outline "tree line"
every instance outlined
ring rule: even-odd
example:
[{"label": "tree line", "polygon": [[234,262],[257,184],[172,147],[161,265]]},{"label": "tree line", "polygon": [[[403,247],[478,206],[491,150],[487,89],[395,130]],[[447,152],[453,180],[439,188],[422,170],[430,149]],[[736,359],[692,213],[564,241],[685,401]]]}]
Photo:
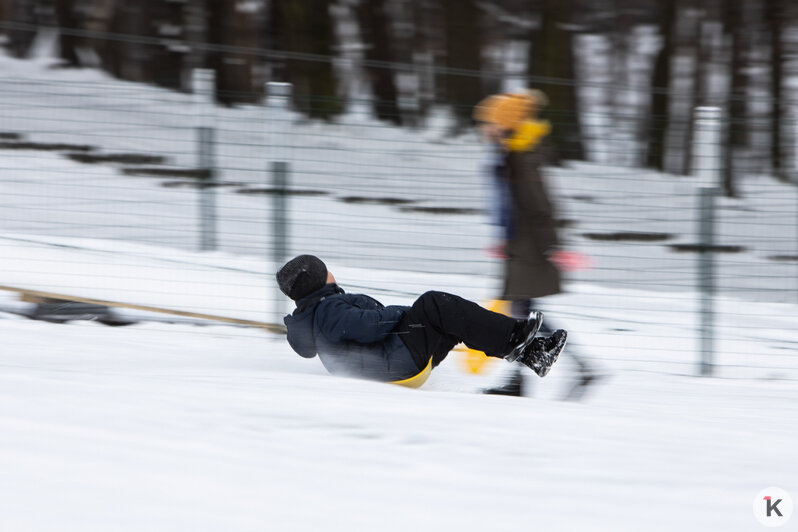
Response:
[{"label": "tree line", "polygon": [[[333,120],[358,98],[367,100],[376,118],[400,126],[417,126],[434,107],[450,110],[453,134],[470,128],[473,105],[488,94],[526,86],[541,89],[549,95],[548,118],[553,124],[553,142],[563,159],[596,159],[595,147],[608,138],[618,140],[617,149],[629,153],[629,163],[679,174],[691,173],[694,108],[707,105],[723,109],[723,182],[726,195],[737,195],[736,178],[746,172],[769,172],[783,180],[795,177],[797,97],[792,95],[798,71],[798,2],[789,0],[383,0],[141,0],[134,3],[117,0],[0,0],[0,28],[8,52],[24,58],[41,28],[59,27],[60,56],[65,66],[101,68],[122,79],[152,83],[180,90],[190,90],[191,70],[200,67],[216,70],[218,102],[230,105],[261,100],[266,80],[292,82],[295,108],[311,118]],[[584,120],[594,105],[606,111],[605,126],[596,133]]]}]

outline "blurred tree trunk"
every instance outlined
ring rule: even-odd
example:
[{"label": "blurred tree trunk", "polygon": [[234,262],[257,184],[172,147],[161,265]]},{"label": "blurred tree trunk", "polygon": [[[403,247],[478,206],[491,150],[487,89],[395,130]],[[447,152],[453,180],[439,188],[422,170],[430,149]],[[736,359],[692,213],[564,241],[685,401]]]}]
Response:
[{"label": "blurred tree trunk", "polygon": [[[34,25],[38,23],[40,15],[38,7],[34,2],[18,0],[8,0],[7,4],[7,8],[8,19],[14,22]],[[36,36],[36,31],[14,29],[7,32],[9,42],[8,49],[12,56],[19,58],[23,58],[27,55]]]},{"label": "blurred tree trunk", "polygon": [[440,101],[439,79],[435,73],[436,57],[442,55],[444,47],[440,29],[442,22],[438,23],[440,16],[440,4],[410,1],[411,16],[405,21],[414,28],[406,36],[406,46],[398,50],[399,58],[414,65],[411,84],[416,88],[411,95],[412,103],[411,114],[406,112],[404,116],[409,116],[414,126],[420,125],[436,102]]},{"label": "blurred tree trunk", "polygon": [[256,67],[259,63],[259,57],[251,53],[231,51],[229,48],[248,48],[253,50],[262,48],[263,23],[264,19],[262,3],[238,0],[207,0],[207,17],[208,39],[210,43],[228,48],[212,52],[209,57],[209,65],[216,73],[216,100],[227,105],[245,102],[253,103],[259,100],[262,93],[262,85],[255,74]]},{"label": "blurred tree trunk", "polygon": [[185,33],[186,29],[184,16],[185,4],[159,0],[150,8],[152,9],[147,15],[148,23],[153,29],[154,34],[159,38],[160,44],[149,46],[150,53],[148,69],[151,73],[151,79],[158,85],[170,88],[177,89],[182,88],[182,70],[183,60],[186,53],[185,46],[182,42],[186,39]]},{"label": "blurred tree trunk", "polygon": [[697,0],[675,0],[677,4],[675,11],[673,54],[671,69],[669,98],[668,123],[665,133],[665,146],[663,166],[664,171],[678,175],[689,175],[691,163],[690,158],[693,131],[693,111],[696,104],[697,90],[696,86],[697,78],[696,71],[699,67],[696,62],[700,29]]},{"label": "blurred tree trunk", "polygon": [[[108,41],[101,54],[102,63],[105,69],[113,75],[121,79],[139,82],[152,81],[148,60],[152,51],[150,46],[130,40],[120,39]],[[109,31],[115,34],[132,35],[152,37],[152,25],[148,23],[153,0],[141,0],[135,4],[127,2],[114,2],[109,21]]]},{"label": "blurred tree trunk", "polygon": [[[798,97],[793,90],[788,90],[783,86],[780,92],[782,113],[780,119],[782,127],[782,136],[781,171],[784,178],[788,178],[798,185]],[[784,81],[798,79],[798,40],[793,36],[798,35],[798,2],[783,2],[781,6],[781,15],[782,38],[780,44],[780,54],[782,58],[782,74]],[[787,81],[786,87],[790,87]]]},{"label": "blurred tree trunk", "polygon": [[[111,40],[104,43],[100,51],[100,55],[102,67],[113,76],[121,78],[122,65],[124,60],[124,43],[115,40]],[[123,32],[123,27],[125,23],[129,23],[129,18],[120,12],[123,10],[129,10],[129,7],[126,8],[114,2],[111,9],[106,30],[110,33],[119,33]]]},{"label": "blurred tree trunk", "polygon": [[674,23],[676,16],[676,3],[671,0],[662,0],[660,4],[660,33],[662,44],[655,61],[652,79],[651,101],[648,138],[649,142],[647,157],[647,166],[660,170],[664,170],[665,139],[669,121],[669,110],[671,83],[671,64],[674,52]]},{"label": "blurred tree trunk", "polygon": [[530,42],[529,67],[528,71],[531,77],[545,77],[549,80],[534,83],[534,87],[542,90],[549,96],[549,105],[545,113],[552,124],[552,133],[550,137],[556,148],[560,159],[573,159],[580,160],[584,158],[574,68],[573,34],[569,26],[573,12],[574,5],[573,0],[542,0],[541,25],[532,31]]},{"label": "blurred tree trunk", "polygon": [[747,141],[746,102],[747,77],[745,73],[744,42],[746,27],[745,7],[729,1],[726,5],[725,14],[725,27],[730,39],[729,78],[729,88],[728,92],[726,138],[723,144],[725,148],[722,183],[725,195],[736,198],[737,194],[735,183],[737,169],[735,153],[739,150],[744,149]]},{"label": "blurred tree trunk", "polygon": [[[358,16],[362,39],[366,47],[365,56],[368,61],[392,62],[396,60],[394,51],[390,20],[386,11],[385,0],[372,0],[360,3],[358,7]],[[374,97],[374,111],[378,119],[400,125],[402,121],[397,102],[398,97],[394,70],[390,67],[367,67],[368,77],[371,84]]]},{"label": "blurred tree trunk", "polygon": [[[58,26],[63,29],[72,30],[81,29],[81,24],[79,19],[75,0],[55,0],[54,8]],[[66,66],[75,67],[80,65],[77,49],[80,44],[80,38],[73,35],[65,34],[62,31],[59,35],[60,58],[64,61]]]},{"label": "blurred tree trunk", "polygon": [[[694,23],[685,47],[692,60],[691,91],[690,102],[687,109],[683,150],[680,172],[683,175],[691,175],[697,169],[693,167],[694,145],[696,141],[695,134],[696,108],[704,102],[704,83],[706,79],[703,72],[708,58],[702,45],[703,13],[696,11]],[[694,0],[697,5],[701,4],[703,0]]]},{"label": "blurred tree trunk", "polygon": [[766,23],[770,41],[771,83],[772,96],[771,113],[772,120],[771,127],[771,151],[770,156],[773,173],[778,179],[784,181],[788,179],[786,175],[783,153],[782,134],[783,122],[782,118],[787,109],[785,102],[785,93],[783,85],[784,77],[784,50],[782,45],[783,33],[783,20],[787,14],[786,10],[782,9],[783,0],[766,0]]},{"label": "blurred tree trunk", "polygon": [[272,37],[277,49],[287,52],[313,54],[320,57],[312,59],[289,57],[284,60],[284,81],[292,82],[294,89],[294,104],[298,110],[313,118],[329,119],[340,113],[343,107],[338,90],[338,83],[333,69],[332,58],[332,49],[334,38],[332,19],[329,12],[331,0],[272,0],[270,19]]},{"label": "blurred tree trunk", "polygon": [[473,107],[483,95],[479,73],[482,67],[481,56],[481,41],[476,0],[442,0],[442,11],[444,23],[445,52],[446,56],[445,65],[450,69],[469,71],[463,75],[447,72],[441,76],[446,102],[452,107],[455,119],[454,132],[458,133],[471,127]]},{"label": "blurred tree trunk", "polygon": [[[721,0],[700,0],[698,15],[694,29],[695,33],[692,44],[693,59],[694,63],[692,89],[693,93],[685,147],[685,156],[682,162],[684,175],[695,174],[699,169],[693,167],[696,144],[707,141],[695,136],[696,107],[723,107],[727,99],[726,90],[719,90],[713,80],[721,79],[727,71],[726,65],[727,57],[724,39],[724,5]],[[724,164],[723,150],[721,145],[716,165],[722,170]]]}]

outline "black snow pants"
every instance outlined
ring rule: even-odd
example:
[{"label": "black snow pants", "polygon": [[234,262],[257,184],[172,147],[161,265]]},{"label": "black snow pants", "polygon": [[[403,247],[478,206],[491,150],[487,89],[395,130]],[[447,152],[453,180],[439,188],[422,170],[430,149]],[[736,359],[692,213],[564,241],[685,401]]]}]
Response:
[{"label": "black snow pants", "polygon": [[503,357],[509,349],[510,337],[518,320],[488,310],[473,302],[452,294],[436,291],[429,291],[420,296],[414,303],[394,330],[402,339],[421,369],[425,367],[432,356],[432,367],[437,366],[458,343],[463,342],[469,347],[484,352],[490,356]]}]

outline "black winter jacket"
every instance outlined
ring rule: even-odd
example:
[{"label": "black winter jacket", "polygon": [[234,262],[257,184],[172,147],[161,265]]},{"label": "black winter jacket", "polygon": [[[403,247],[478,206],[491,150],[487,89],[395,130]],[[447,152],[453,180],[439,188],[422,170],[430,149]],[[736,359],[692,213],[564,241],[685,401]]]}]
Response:
[{"label": "black winter jacket", "polygon": [[388,382],[409,378],[419,373],[424,368],[419,368],[399,335],[393,331],[409,308],[404,306],[385,306],[369,296],[357,294],[347,294],[335,284],[328,284],[315,292],[298,301],[296,311],[284,318],[290,346],[302,357],[312,358],[318,354],[325,368],[332,374]]}]

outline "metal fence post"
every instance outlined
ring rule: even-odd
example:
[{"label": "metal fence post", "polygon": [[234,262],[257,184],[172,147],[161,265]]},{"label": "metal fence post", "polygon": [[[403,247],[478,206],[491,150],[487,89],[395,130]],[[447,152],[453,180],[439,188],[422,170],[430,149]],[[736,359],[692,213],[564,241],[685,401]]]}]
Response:
[{"label": "metal fence post", "polygon": [[[287,194],[289,174],[289,163],[290,155],[288,151],[289,145],[287,138],[287,131],[290,118],[290,102],[292,91],[292,84],[280,82],[269,82],[266,86],[266,123],[271,134],[269,136],[270,172],[272,184],[272,259],[277,269],[288,259],[288,244],[289,232],[287,198]],[[286,312],[286,299],[275,283],[275,311],[278,321]]]},{"label": "metal fence post", "polygon": [[199,127],[198,132],[198,144],[199,148],[198,163],[200,172],[199,185],[200,249],[204,251],[217,249],[216,227],[217,223],[215,189],[215,172],[213,156],[214,138],[214,129],[209,127]]},{"label": "metal fence post", "polygon": [[713,373],[714,353],[714,295],[715,291],[714,276],[714,230],[715,208],[714,199],[717,194],[717,187],[700,187],[699,204],[699,227],[698,286],[700,294],[700,374],[704,376],[709,376]]},{"label": "metal fence post", "polygon": [[293,87],[291,83],[279,82],[268,82],[265,89],[266,93],[265,123],[267,128],[268,155],[271,161],[287,161],[291,160],[290,145],[290,133],[289,128],[292,114],[290,108],[292,91]]},{"label": "metal fence post", "polygon": [[273,257],[274,261],[277,266],[281,265],[287,258],[288,248],[288,230],[286,197],[287,195],[288,171],[288,163],[281,161],[273,161],[271,165],[271,171],[273,187],[272,223],[273,235]]},{"label": "metal fence post", "polygon": [[704,376],[712,375],[714,367],[714,300],[715,286],[714,253],[715,199],[718,193],[720,180],[721,134],[720,109],[715,107],[701,107],[696,109],[695,138],[693,171],[699,178],[699,248],[697,269],[698,273],[698,287],[700,295],[700,352],[699,373]]},{"label": "metal fence post", "polygon": [[212,123],[213,117],[212,112],[213,108],[215,84],[215,71],[208,69],[195,69],[192,73],[192,84],[196,103],[199,108],[198,112],[197,143],[199,178],[198,186],[199,190],[200,250],[215,250],[217,246],[216,229],[215,178],[214,149],[214,131]]},{"label": "metal fence post", "polygon": [[[288,224],[287,217],[288,213],[287,204],[288,162],[283,161],[272,161],[270,168],[272,183],[272,259],[276,269],[286,262],[288,253]],[[275,304],[274,309],[278,322],[286,312],[286,302],[285,297],[275,282]]]}]

